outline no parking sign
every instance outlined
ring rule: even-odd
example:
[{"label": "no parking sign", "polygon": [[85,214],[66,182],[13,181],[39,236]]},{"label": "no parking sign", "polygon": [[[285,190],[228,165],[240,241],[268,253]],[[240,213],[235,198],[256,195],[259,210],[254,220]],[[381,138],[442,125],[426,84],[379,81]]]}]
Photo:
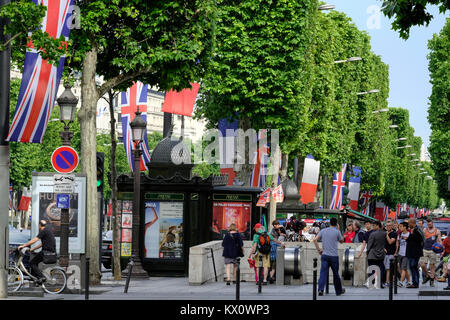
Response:
[{"label": "no parking sign", "polygon": [[55,170],[60,173],[70,173],[74,171],[78,166],[79,158],[76,150],[71,147],[67,146],[63,146],[58,148],[52,153],[51,160],[52,165]]}]

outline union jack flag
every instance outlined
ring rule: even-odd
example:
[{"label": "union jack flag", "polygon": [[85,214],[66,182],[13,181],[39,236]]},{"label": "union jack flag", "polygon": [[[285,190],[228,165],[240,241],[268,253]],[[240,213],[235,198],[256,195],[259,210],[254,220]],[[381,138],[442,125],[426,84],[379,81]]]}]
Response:
[{"label": "union jack flag", "polygon": [[[134,117],[138,107],[140,112],[142,112],[141,116],[146,122],[147,118],[147,95],[148,85],[145,85],[140,82],[135,82],[131,88],[128,88],[126,92],[120,92],[120,102],[122,122],[123,141],[128,161],[131,171],[134,171],[134,163],[133,150],[135,150],[135,146],[132,137],[130,124]],[[143,152],[141,157],[140,166],[140,171],[146,171],[147,167],[146,163],[150,162],[150,155],[148,146],[147,133],[144,136],[144,141],[140,143],[140,148]]]},{"label": "union jack flag", "polygon": [[267,140],[267,131],[264,129],[258,131],[257,141],[254,142],[258,144],[258,148],[256,152],[254,152],[253,159],[253,163],[255,163],[254,167],[251,174],[250,182],[250,186],[255,187],[266,187],[266,183],[269,155],[269,148]]},{"label": "union jack flag", "polygon": [[[6,140],[11,141],[22,142],[41,143],[54,105],[64,65],[65,56],[61,57],[57,67],[42,59],[37,49],[30,43],[26,53],[22,80],[17,104],[14,117]],[[68,40],[70,30],[68,24],[69,18],[72,14],[72,10],[70,10],[74,0],[32,0],[37,5],[42,4],[48,8],[41,27],[52,37],[56,39],[63,35]]]},{"label": "union jack flag", "polygon": [[369,190],[362,193],[361,198],[363,200],[362,202],[362,206],[365,206],[367,203],[368,205],[363,209],[362,215],[363,214],[368,216],[370,212],[370,204],[368,204],[370,201],[370,200],[373,196],[372,191]]},{"label": "union jack flag", "polygon": [[332,197],[331,202],[330,209],[336,210],[340,210],[342,206],[343,188],[344,190],[345,184],[346,174],[347,168],[347,164],[344,164],[340,172],[334,173],[333,178],[333,182]]}]

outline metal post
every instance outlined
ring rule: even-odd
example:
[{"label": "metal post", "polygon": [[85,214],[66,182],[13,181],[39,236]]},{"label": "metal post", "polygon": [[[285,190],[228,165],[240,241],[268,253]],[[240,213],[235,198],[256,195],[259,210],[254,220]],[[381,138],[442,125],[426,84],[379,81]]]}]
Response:
[{"label": "metal post", "polygon": [[261,293],[262,291],[263,272],[262,254],[259,254],[259,264],[258,281],[258,293]]},{"label": "metal post", "polygon": [[85,261],[86,266],[85,275],[85,300],[89,300],[89,262],[90,258],[88,257],[86,257],[86,263]]},{"label": "metal post", "polygon": [[326,294],[329,294],[329,282],[330,274],[329,270],[330,272],[330,266],[327,271],[328,272],[327,277],[326,286],[325,290]]},{"label": "metal post", "polygon": [[[9,196],[8,197],[9,183],[9,158],[10,158],[9,143],[5,140],[9,131],[10,86],[10,47],[9,44],[5,50],[0,52],[0,190],[2,190],[0,196],[0,208],[8,208]],[[8,298],[7,278],[8,256],[9,239],[8,216],[7,212],[0,213],[0,298]],[[4,26],[9,23],[9,19],[0,19],[0,42],[3,43],[10,39],[10,36],[3,33]],[[8,4],[11,0],[0,0],[0,7]]]},{"label": "metal post", "polygon": [[236,266],[236,300],[239,301],[240,299],[240,259],[238,256]]},{"label": "metal post", "polygon": [[315,258],[313,260],[313,299],[314,301],[317,300],[317,260],[319,259]]},{"label": "metal post", "polygon": [[398,256],[395,256],[394,259],[394,268],[393,272],[394,276],[394,294],[397,294],[398,276],[397,278],[398,259]]},{"label": "metal post", "polygon": [[[59,263],[61,267],[68,267],[69,263],[69,249],[68,251],[69,243],[69,209],[63,208],[61,210],[60,237],[60,252]],[[70,199],[69,202],[70,204]]]},{"label": "metal post", "polygon": [[389,279],[390,277],[389,286],[389,300],[392,301],[393,299],[393,283],[394,275],[393,271],[394,267],[394,260],[392,257],[390,260],[390,274]]},{"label": "metal post", "polygon": [[148,274],[143,268],[140,256],[140,194],[141,196],[140,187],[140,178],[141,174],[140,169],[140,162],[142,151],[140,147],[138,142],[135,149],[133,153],[134,161],[134,173],[133,171],[134,179],[133,210],[132,227],[132,255],[134,266],[134,270],[131,276],[134,278],[148,278]]},{"label": "metal post", "polygon": [[214,255],[213,248],[210,248],[211,252],[212,259],[214,272],[215,278],[216,283],[218,281],[216,269]]},{"label": "metal post", "polygon": [[131,277],[133,267],[134,263],[133,258],[131,257],[129,262],[128,265],[129,268],[127,277],[125,286],[124,293],[127,293]]}]

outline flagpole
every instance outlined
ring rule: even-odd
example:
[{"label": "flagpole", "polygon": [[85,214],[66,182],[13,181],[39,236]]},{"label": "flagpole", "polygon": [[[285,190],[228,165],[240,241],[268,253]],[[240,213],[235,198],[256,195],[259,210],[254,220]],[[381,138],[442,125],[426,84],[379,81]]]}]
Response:
[{"label": "flagpole", "polygon": [[[5,140],[9,131],[9,118],[10,96],[10,46],[8,45],[5,51],[0,51],[0,139],[0,187],[2,191],[0,194],[0,208],[4,208],[8,207],[9,199],[9,143]],[[10,215],[3,212],[0,215],[0,239],[5,239],[5,241],[0,241],[0,298],[7,298],[8,294],[7,289],[7,254],[9,246],[9,239],[8,216]],[[3,34],[4,27],[9,21],[5,19],[1,19],[0,24],[0,42],[5,43],[11,36]],[[0,7],[7,5],[11,0],[0,0]]]}]

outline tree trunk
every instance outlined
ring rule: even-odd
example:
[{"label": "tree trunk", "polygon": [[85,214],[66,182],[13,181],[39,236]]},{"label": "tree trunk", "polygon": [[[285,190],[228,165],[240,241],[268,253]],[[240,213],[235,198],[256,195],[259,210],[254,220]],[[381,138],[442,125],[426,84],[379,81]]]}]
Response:
[{"label": "tree trunk", "polygon": [[287,154],[282,154],[282,163],[280,173],[280,181],[284,181],[287,177],[288,171],[288,160],[289,155]]},{"label": "tree trunk", "polygon": [[273,197],[272,193],[273,189],[277,186],[278,182],[279,168],[280,155],[281,151],[280,146],[278,143],[275,147],[275,151],[272,158],[273,167],[273,171],[271,187],[272,188],[271,192],[270,201],[270,212],[269,221],[270,223],[276,219],[276,203],[274,198]]},{"label": "tree trunk", "polygon": [[78,118],[80,125],[80,130],[82,135],[81,142],[81,164],[82,172],[87,175],[87,193],[86,218],[87,234],[86,253],[90,260],[90,283],[94,285],[100,284],[101,275],[100,271],[99,242],[100,244],[99,234],[100,216],[98,210],[98,204],[96,182],[96,108],[99,97],[95,80],[98,49],[94,43],[91,50],[87,53],[83,62],[81,93],[81,107],[78,113]]},{"label": "tree trunk", "polygon": [[113,220],[112,219],[113,238],[113,260],[114,280],[121,280],[120,250],[119,235],[120,231],[120,227],[119,222],[117,216],[117,186],[116,151],[117,143],[115,127],[116,121],[115,117],[113,100],[115,96],[111,89],[108,93],[109,99],[110,120],[111,126],[110,137],[111,135],[111,159],[110,163],[111,183],[110,187],[111,187],[112,214]]}]

